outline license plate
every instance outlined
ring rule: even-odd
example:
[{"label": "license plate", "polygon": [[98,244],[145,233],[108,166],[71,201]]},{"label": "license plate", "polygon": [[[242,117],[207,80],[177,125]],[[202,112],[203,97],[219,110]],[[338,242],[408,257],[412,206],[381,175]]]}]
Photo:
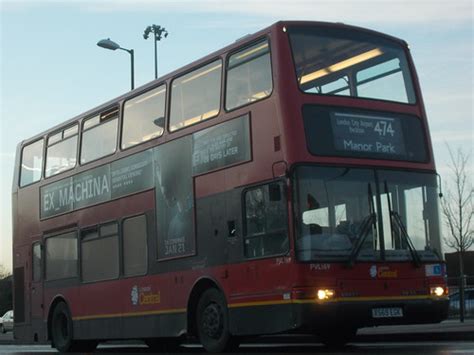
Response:
[{"label": "license plate", "polygon": [[402,308],[398,307],[393,307],[389,308],[373,308],[372,311],[372,317],[375,318],[396,318],[403,317],[403,312]]}]

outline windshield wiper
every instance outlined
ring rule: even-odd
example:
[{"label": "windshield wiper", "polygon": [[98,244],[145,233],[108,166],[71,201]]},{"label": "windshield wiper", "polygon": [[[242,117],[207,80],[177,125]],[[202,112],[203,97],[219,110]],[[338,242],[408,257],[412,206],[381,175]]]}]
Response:
[{"label": "windshield wiper", "polygon": [[420,257],[413,244],[405,226],[398,212],[392,210],[391,204],[390,195],[389,195],[387,182],[385,179],[384,183],[385,193],[386,193],[389,212],[390,218],[390,223],[392,238],[392,242],[395,238],[394,234],[395,232],[393,223],[395,222],[399,229],[401,233],[400,234],[403,240],[407,245],[415,266],[420,268],[421,262]]},{"label": "windshield wiper", "polygon": [[376,229],[376,215],[373,200],[373,195],[370,183],[368,185],[368,201],[370,213],[363,221],[359,230],[356,241],[348,260],[348,266],[353,268],[354,262],[359,254],[366,239],[370,232],[372,227]]}]

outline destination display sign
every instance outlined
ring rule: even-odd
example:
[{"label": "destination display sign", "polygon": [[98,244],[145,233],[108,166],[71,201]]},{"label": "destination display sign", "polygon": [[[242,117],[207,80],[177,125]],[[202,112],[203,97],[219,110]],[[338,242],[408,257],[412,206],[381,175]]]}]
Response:
[{"label": "destination display sign", "polygon": [[394,160],[418,162],[428,162],[428,153],[422,120],[414,115],[354,108],[311,105],[303,105],[303,118],[305,130],[306,143],[310,153],[319,156],[327,156]]},{"label": "destination display sign", "polygon": [[405,156],[406,152],[404,142],[403,133],[399,119],[380,116],[363,115],[348,113],[333,112],[331,115],[331,123],[335,149],[339,151],[346,151]]}]

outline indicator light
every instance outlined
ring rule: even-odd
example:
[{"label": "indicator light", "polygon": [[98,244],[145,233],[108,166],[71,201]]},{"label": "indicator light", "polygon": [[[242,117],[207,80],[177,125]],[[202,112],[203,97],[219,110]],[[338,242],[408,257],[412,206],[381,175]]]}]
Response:
[{"label": "indicator light", "polygon": [[322,301],[324,300],[328,300],[333,298],[335,294],[334,290],[326,289],[319,289],[317,292],[317,298]]}]

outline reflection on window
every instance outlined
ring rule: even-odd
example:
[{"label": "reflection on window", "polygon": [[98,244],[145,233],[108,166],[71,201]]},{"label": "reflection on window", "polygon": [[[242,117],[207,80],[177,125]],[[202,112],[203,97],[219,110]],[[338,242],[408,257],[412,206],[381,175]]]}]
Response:
[{"label": "reflection on window", "polygon": [[53,280],[73,277],[77,276],[77,263],[78,259],[77,242],[77,236],[76,232],[72,232],[46,238],[46,251],[45,255],[46,277],[47,280]]},{"label": "reflection on window", "polygon": [[232,109],[264,98],[270,95],[272,88],[272,81],[270,57],[269,45],[267,41],[262,41],[231,56],[228,63],[227,73],[226,94],[226,109]]},{"label": "reflection on window", "polygon": [[290,30],[290,37],[298,80],[301,89],[307,93],[331,95],[343,95],[386,100],[405,103],[415,103],[415,97],[405,54],[403,49],[398,43],[376,36],[365,33],[350,32],[337,29],[326,29],[322,31],[316,27],[295,27]]},{"label": "reflection on window", "polygon": [[307,91],[308,93],[323,94],[333,95],[350,96],[349,86],[349,82],[347,77],[343,77],[338,79],[316,87],[311,88]]},{"label": "reflection on window", "polygon": [[390,60],[367,69],[362,70],[356,74],[358,96],[363,97],[403,102],[408,102],[407,93],[404,89],[405,85],[400,64],[399,58]]},{"label": "reflection on window", "polygon": [[119,257],[118,234],[118,228],[117,224],[113,223],[101,227],[97,230],[83,232],[81,238],[81,264],[82,280],[87,282],[111,279],[117,278],[119,274]]},{"label": "reflection on window", "polygon": [[222,62],[218,60],[209,64],[183,76],[174,79],[172,83],[170,118],[170,124],[169,128],[171,132],[213,117],[218,114],[220,105],[221,74]]},{"label": "reflection on window", "polygon": [[[386,260],[410,260],[411,256],[404,229],[423,260],[439,260],[441,253],[441,244],[439,231],[438,200],[435,175],[409,172],[378,170],[376,175],[374,170],[364,169],[299,167],[296,172],[297,186],[295,193],[297,197],[296,207],[297,233],[296,250],[299,259],[307,261],[323,258],[332,258],[347,259],[360,238],[366,235],[358,258],[376,258],[381,248],[380,244],[383,237]],[[390,218],[395,213],[399,219]],[[372,213],[376,214],[375,218],[371,217]]]},{"label": "reflection on window", "polygon": [[81,164],[84,164],[114,153],[116,149],[118,122],[118,110],[114,110],[111,115],[104,115],[96,116],[85,121],[83,127],[81,151]]},{"label": "reflection on window", "polygon": [[[436,182],[433,176],[425,174],[405,174],[401,172],[385,172],[381,177],[382,181],[387,181],[387,186],[391,204],[391,210],[398,214],[416,250],[436,250],[439,254],[441,251],[439,230],[438,207],[439,200],[437,194]],[[382,207],[384,212],[384,219],[385,241],[386,249],[401,250],[399,249],[407,250],[408,246],[403,238],[402,233],[398,224],[393,224],[393,233],[390,233],[390,220],[388,217],[389,210],[387,196],[385,192],[385,183],[381,183],[381,188],[384,192],[381,196]]]},{"label": "reflection on window", "polygon": [[41,270],[41,245],[39,242],[33,244],[32,257],[32,280],[33,282],[37,282],[41,280],[42,273]]},{"label": "reflection on window", "polygon": [[20,186],[25,186],[41,179],[43,159],[43,139],[35,142],[24,147],[22,153],[21,161],[20,182]]},{"label": "reflection on window", "polygon": [[245,194],[245,221],[246,233],[244,242],[245,254],[249,258],[280,254],[285,253],[288,249],[287,223],[286,210],[286,202],[284,198],[283,187],[282,183],[274,183],[247,190]]},{"label": "reflection on window", "polygon": [[123,223],[123,251],[124,275],[129,276],[142,275],[146,273],[147,267],[147,235],[146,216],[143,215],[126,219]]},{"label": "reflection on window", "polygon": [[[370,214],[370,208],[368,202],[371,195],[371,190],[375,191],[373,183],[373,172],[355,169],[333,168],[321,168],[317,169],[302,167],[298,169],[298,207],[300,208],[301,222],[299,226],[299,237],[296,243],[298,256],[302,260],[311,260],[323,256],[349,255],[355,242],[360,236],[362,226]],[[372,250],[376,249],[376,233],[371,228],[361,249]]]},{"label": "reflection on window", "polygon": [[149,140],[158,137],[162,135],[164,130],[166,89],[165,85],[162,85],[130,100],[127,100],[124,106],[122,140],[122,148],[126,148]]},{"label": "reflection on window", "polygon": [[48,139],[48,145],[46,157],[46,165],[45,176],[49,177],[59,173],[73,168],[76,164],[76,160],[78,136],[78,126],[76,125],[50,136]]}]

